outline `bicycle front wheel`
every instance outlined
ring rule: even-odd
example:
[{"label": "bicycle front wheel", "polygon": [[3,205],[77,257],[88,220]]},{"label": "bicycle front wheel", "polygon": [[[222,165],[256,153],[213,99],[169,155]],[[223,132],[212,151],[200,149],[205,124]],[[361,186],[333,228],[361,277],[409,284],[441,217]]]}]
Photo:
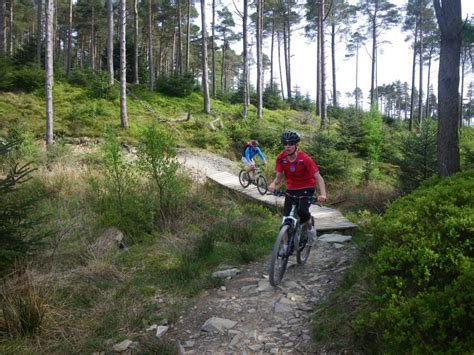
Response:
[{"label": "bicycle front wheel", "polygon": [[265,195],[266,193],[268,188],[266,179],[264,176],[260,175],[259,175],[256,182],[257,184],[257,188],[259,192],[261,195]]},{"label": "bicycle front wheel", "polygon": [[283,248],[284,242],[288,243],[289,239],[289,226],[284,224],[281,228],[277,237],[273,248],[269,271],[269,281],[272,286],[276,286],[280,284],[286,270],[287,265],[289,256],[289,249],[283,254]]},{"label": "bicycle front wheel", "polygon": [[308,238],[309,238],[307,230],[305,226],[303,226],[299,225],[297,229],[299,238],[298,237],[296,257],[298,266],[299,265],[304,265],[306,262],[309,256],[312,246],[311,242],[308,242]]},{"label": "bicycle front wheel", "polygon": [[244,169],[240,171],[239,176],[239,181],[242,187],[245,188],[249,186],[251,182],[250,176],[248,172]]}]

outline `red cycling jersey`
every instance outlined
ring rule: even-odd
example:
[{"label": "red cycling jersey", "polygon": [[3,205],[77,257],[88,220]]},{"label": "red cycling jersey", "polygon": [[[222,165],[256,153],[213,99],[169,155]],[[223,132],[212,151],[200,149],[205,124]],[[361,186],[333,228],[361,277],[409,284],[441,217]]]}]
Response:
[{"label": "red cycling jersey", "polygon": [[288,157],[287,153],[284,151],[277,156],[275,169],[277,173],[283,172],[286,180],[287,189],[295,189],[314,188],[316,184],[316,179],[313,175],[319,171],[317,164],[305,153],[301,151],[296,151],[296,159],[291,162]]}]

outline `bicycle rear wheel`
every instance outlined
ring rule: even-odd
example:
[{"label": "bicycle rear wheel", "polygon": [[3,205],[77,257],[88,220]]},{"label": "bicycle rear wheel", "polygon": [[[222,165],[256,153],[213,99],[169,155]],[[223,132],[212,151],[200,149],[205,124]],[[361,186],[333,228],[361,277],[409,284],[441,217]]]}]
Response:
[{"label": "bicycle rear wheel", "polygon": [[257,188],[259,192],[261,195],[265,195],[267,191],[268,188],[266,179],[264,176],[260,175],[257,178],[256,182],[257,184]]},{"label": "bicycle rear wheel", "polygon": [[240,171],[239,176],[239,181],[242,187],[245,188],[249,186],[251,182],[250,176],[248,172],[244,169]]},{"label": "bicycle rear wheel", "polygon": [[289,236],[289,226],[284,224],[281,228],[277,237],[273,248],[269,271],[269,281],[272,286],[277,286],[281,281],[285,273],[289,257],[288,252],[281,256],[278,254],[283,250],[284,240],[286,240],[288,244]]},{"label": "bicycle rear wheel", "polygon": [[[296,254],[297,264],[300,265],[304,265],[306,262],[309,256],[312,247],[312,243],[308,243],[308,238],[309,238],[306,226],[298,225],[297,229],[298,237],[299,235],[298,241],[298,245]],[[314,220],[311,216],[313,225],[314,225]]]}]

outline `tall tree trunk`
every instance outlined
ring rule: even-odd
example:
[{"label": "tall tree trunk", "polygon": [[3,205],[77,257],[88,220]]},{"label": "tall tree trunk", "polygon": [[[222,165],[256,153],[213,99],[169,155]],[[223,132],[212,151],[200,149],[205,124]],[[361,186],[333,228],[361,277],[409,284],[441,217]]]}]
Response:
[{"label": "tall tree trunk", "polygon": [[127,109],[126,82],[126,22],[127,18],[126,9],[126,0],[119,0],[119,14],[120,28],[119,32],[120,50],[120,111],[121,127],[125,129],[129,128]]},{"label": "tall tree trunk", "polygon": [[210,101],[208,81],[208,57],[207,48],[208,44],[206,24],[206,19],[205,12],[206,14],[205,4],[205,0],[201,0],[201,9],[202,31],[202,76],[203,98],[203,106],[204,106],[203,110],[206,114],[210,114]]},{"label": "tall tree trunk", "polygon": [[426,100],[425,111],[425,118],[429,118],[431,114],[430,101],[430,91],[431,75],[430,71],[431,69],[432,57],[434,49],[434,45],[431,45],[428,61],[427,72]]},{"label": "tall tree trunk", "polygon": [[153,23],[152,4],[152,0],[148,0],[148,87],[150,91],[152,91],[154,86],[154,73],[153,52]]},{"label": "tall tree trunk", "polygon": [[138,20],[139,22],[138,13],[138,0],[134,0],[133,4],[134,16],[134,71],[133,69],[134,75],[134,82],[135,84],[139,84],[139,27]]},{"label": "tall tree trunk", "polygon": [[257,118],[263,118],[263,58],[262,54],[263,28],[263,4],[264,0],[257,0],[257,20],[256,24],[257,28],[256,34],[257,54]]},{"label": "tall tree trunk", "polygon": [[91,31],[90,52],[90,60],[92,71],[96,72],[96,67],[95,42],[96,38],[95,31],[95,9],[93,4],[92,6],[92,12],[91,27]]},{"label": "tall tree trunk", "polygon": [[69,81],[71,75],[72,55],[72,33],[73,13],[72,11],[73,7],[73,1],[69,0],[68,21],[68,30],[67,39],[66,70],[66,76]]},{"label": "tall tree trunk", "polygon": [[290,102],[292,97],[291,74],[291,69],[290,60],[291,56],[290,51],[290,32],[291,34],[289,16],[288,12],[291,9],[287,8],[285,14],[283,31],[284,49],[285,66],[285,70],[287,89],[287,97]]},{"label": "tall tree trunk", "polygon": [[375,75],[376,55],[377,41],[376,24],[376,20],[377,20],[379,0],[375,0],[375,4],[373,17],[372,22],[372,50],[371,73],[371,82],[370,97],[370,101],[371,105],[377,102],[377,97],[375,97]]},{"label": "tall tree trunk", "polygon": [[[316,107],[315,112],[317,116],[320,116],[321,108],[321,94],[320,96],[321,90],[321,23],[320,18],[321,20],[321,16],[319,13],[317,21],[317,32],[316,59]],[[320,5],[318,8],[318,12],[320,12]]]},{"label": "tall tree trunk", "polygon": [[355,76],[356,74],[356,81],[355,98],[355,102],[356,100],[355,107],[357,111],[359,108],[359,104],[360,100],[359,96],[358,79],[359,60],[358,51],[359,53],[359,43],[357,43],[356,52],[356,71]]},{"label": "tall tree trunk", "polygon": [[189,71],[190,61],[190,39],[191,25],[191,21],[190,16],[191,18],[191,12],[192,0],[188,0],[187,11],[187,20],[186,41],[186,58],[185,71],[187,72]]},{"label": "tall tree trunk", "polygon": [[41,64],[42,42],[43,29],[42,18],[42,1],[44,0],[37,0],[37,22],[36,45],[36,62],[39,66]]},{"label": "tall tree trunk", "polygon": [[441,35],[440,60],[438,76],[438,125],[437,148],[438,174],[441,176],[448,176],[460,171],[459,142],[458,132],[459,102],[459,70],[462,35],[461,0],[434,0],[434,5]]},{"label": "tall tree trunk", "polygon": [[324,21],[325,7],[324,1],[321,1],[320,6],[321,9],[320,14],[321,23],[320,27],[321,31],[321,37],[320,35],[321,41],[321,128],[325,130],[327,126],[326,117],[327,110],[326,107],[326,76],[325,71],[326,73],[325,56],[325,25]]},{"label": "tall tree trunk", "polygon": [[[212,96],[215,100],[216,96],[216,65],[215,56],[216,52],[215,43],[215,19],[216,7],[215,0],[212,0],[212,21],[211,25],[212,37],[211,46],[212,68]],[[222,77],[222,71],[221,73],[221,79]]]},{"label": "tall tree trunk", "polygon": [[[333,19],[331,25],[331,48],[332,66],[332,70],[333,92],[333,106],[336,107],[338,106],[337,94],[336,77],[336,66],[335,39],[335,31],[335,22],[334,18],[335,14],[333,9]],[[333,4],[333,8],[334,10],[334,6]]]},{"label": "tall tree trunk", "polygon": [[247,40],[247,31],[248,9],[248,0],[243,0],[243,19],[242,17],[243,24],[243,53],[242,51],[243,59],[243,77],[242,81],[243,89],[243,117],[247,119],[247,114],[249,102],[249,97],[248,62],[248,55],[247,51],[248,47]]},{"label": "tall tree trunk", "polygon": [[53,29],[54,7],[54,0],[46,0],[45,7],[46,5],[45,18],[46,25],[45,40],[45,92],[46,114],[46,144],[50,146],[53,142],[53,87],[54,83],[53,60]]},{"label": "tall tree trunk", "polygon": [[461,92],[460,91],[459,110],[459,128],[462,128],[463,110],[463,102],[464,88],[465,68],[465,56],[461,56],[461,82],[460,86]]},{"label": "tall tree trunk", "polygon": [[280,31],[278,31],[277,34],[277,38],[278,58],[279,72],[280,80],[281,92],[282,100],[285,100],[284,89],[283,73],[282,69],[281,56],[281,48]]},{"label": "tall tree trunk", "polygon": [[424,48],[423,35],[424,37],[423,30],[423,9],[420,9],[420,31],[419,54],[419,86],[418,109],[418,118],[420,126],[421,127],[423,116],[423,94],[422,90],[423,86],[423,56]]},{"label": "tall tree trunk", "polygon": [[275,27],[274,12],[272,12],[271,34],[271,41],[270,60],[270,89],[273,89],[274,73],[274,51],[275,31]]},{"label": "tall tree trunk", "polygon": [[107,64],[109,79],[109,84],[114,86],[114,76],[113,53],[113,47],[114,31],[113,8],[113,0],[107,0],[107,29],[108,27],[107,36]]},{"label": "tall tree trunk", "polygon": [[415,83],[416,61],[417,49],[418,43],[417,45],[418,31],[418,22],[415,28],[415,29],[414,47],[413,51],[412,72],[412,83],[411,88],[410,109],[409,130],[411,132],[413,128],[414,114],[415,91]]},{"label": "tall tree trunk", "polygon": [[224,92],[224,87],[225,69],[225,60],[227,43],[225,37],[224,40],[222,47],[222,53],[221,68],[220,87],[220,91],[223,92]]},{"label": "tall tree trunk", "polygon": [[[9,55],[12,56],[13,54],[13,36],[14,28],[13,30],[14,8],[14,2],[15,1],[11,0],[9,2],[9,28],[8,37],[7,50]],[[54,8],[53,11],[54,13]]]},{"label": "tall tree trunk", "polygon": [[4,4],[4,0],[0,0],[0,57],[4,56],[5,54],[5,30],[4,32],[5,26],[5,19]]},{"label": "tall tree trunk", "polygon": [[182,46],[182,23],[181,4],[181,0],[177,0],[177,29],[177,53],[178,61],[177,59],[178,68],[178,72],[181,76],[183,73],[183,67]]}]

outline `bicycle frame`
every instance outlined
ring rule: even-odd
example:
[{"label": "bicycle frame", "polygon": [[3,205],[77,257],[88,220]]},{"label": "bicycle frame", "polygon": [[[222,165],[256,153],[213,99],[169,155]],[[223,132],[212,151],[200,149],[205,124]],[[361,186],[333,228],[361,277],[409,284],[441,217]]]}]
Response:
[{"label": "bicycle frame", "polygon": [[[291,199],[291,209],[289,214],[283,217],[279,232],[275,241],[270,262],[269,275],[269,281],[272,286],[277,286],[281,281],[285,273],[288,261],[291,255],[296,251],[296,260],[298,265],[304,265],[309,255],[312,245],[307,243],[307,234],[302,233],[303,229],[299,224],[299,219],[297,215],[297,209],[302,199],[307,199],[312,204],[314,201],[312,196],[293,196],[289,194],[285,194]],[[273,194],[280,197],[283,194]]]}]

